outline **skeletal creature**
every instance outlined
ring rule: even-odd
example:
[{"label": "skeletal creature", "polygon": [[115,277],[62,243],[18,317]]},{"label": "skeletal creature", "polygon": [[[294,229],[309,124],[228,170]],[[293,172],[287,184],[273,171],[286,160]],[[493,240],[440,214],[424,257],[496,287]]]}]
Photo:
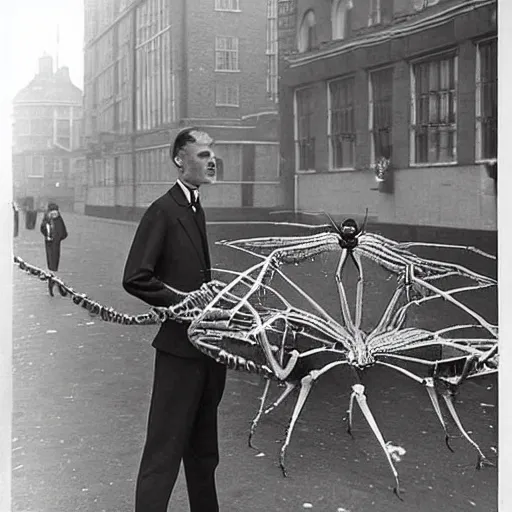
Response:
[{"label": "skeletal creature", "polygon": [[[496,286],[496,280],[456,264],[421,258],[409,249],[419,246],[468,250],[487,258],[495,258],[475,248],[452,245],[397,242],[373,233],[364,233],[351,218],[339,226],[332,222],[333,230],[308,236],[259,238],[218,242],[259,257],[261,261],[243,272],[221,271],[234,276],[228,284],[215,280],[188,294],[175,289],[175,303],[168,308],[152,308],[147,315],[127,316],[106,308],[69,288],[56,277],[15,258],[20,268],[49,282],[50,294],[55,283],[62,295],[71,295],[74,302],[107,321],[126,324],[152,324],[172,319],[190,324],[188,330],[190,341],[202,352],[233,369],[260,374],[266,381],[258,412],[250,425],[249,446],[261,416],[276,408],[298,387],[299,393],[287,430],[279,461],[282,472],[286,476],[285,457],[294,427],[314,383],[333,368],[343,367],[350,369],[355,378],[349,403],[347,431],[351,433],[354,400],[356,401],[384,452],[395,480],[394,492],[400,497],[400,488],[392,446],[384,438],[368,406],[361,374],[372,365],[381,365],[399,372],[425,387],[444,432],[447,446],[451,450],[447,428],[438,399],[440,395],[460,432],[478,453],[477,468],[489,462],[478,445],[465,430],[455,409],[453,397],[463,381],[497,372],[498,361],[497,328],[457,298],[460,293]],[[300,262],[327,251],[341,252],[335,275],[342,319],[339,323],[281,270],[281,265]],[[377,326],[368,333],[361,329],[364,284],[362,258],[373,261],[397,277],[397,286]],[[435,299],[445,299],[472,317],[473,323],[445,328],[434,332],[405,325],[409,307]],[[358,273],[354,320],[351,314],[342,277],[347,258],[352,259]],[[276,273],[308,302],[314,313],[293,306],[270,282]],[[450,348],[458,355],[433,361],[410,354],[419,348],[442,347]],[[445,290],[435,286],[432,282],[455,275],[472,280],[472,285]],[[266,404],[271,380],[284,385],[284,390],[272,404]],[[486,331],[486,337],[454,337],[452,333],[470,328]],[[407,363],[416,363],[424,369],[420,376],[407,369]],[[261,301],[262,293],[272,296],[277,305],[265,306]]]}]

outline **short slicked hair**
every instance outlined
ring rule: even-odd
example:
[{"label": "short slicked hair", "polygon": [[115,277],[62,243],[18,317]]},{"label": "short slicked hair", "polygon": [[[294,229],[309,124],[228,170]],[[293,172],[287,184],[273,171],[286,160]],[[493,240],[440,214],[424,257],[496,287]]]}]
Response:
[{"label": "short slicked hair", "polygon": [[176,164],[175,159],[178,155],[179,151],[183,148],[189,143],[193,143],[196,142],[196,138],[192,134],[192,132],[201,132],[200,128],[194,127],[188,127],[181,130],[177,135],[171,150],[171,157],[172,161]]}]

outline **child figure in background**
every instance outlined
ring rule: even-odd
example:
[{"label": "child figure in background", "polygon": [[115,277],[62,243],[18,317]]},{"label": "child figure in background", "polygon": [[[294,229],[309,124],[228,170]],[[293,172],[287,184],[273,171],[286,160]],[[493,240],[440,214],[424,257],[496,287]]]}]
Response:
[{"label": "child figure in background", "polygon": [[53,271],[58,271],[60,256],[60,245],[62,240],[66,239],[68,235],[65,224],[60,214],[58,205],[54,203],[49,203],[43,218],[40,229],[45,239],[45,246],[48,270]]}]

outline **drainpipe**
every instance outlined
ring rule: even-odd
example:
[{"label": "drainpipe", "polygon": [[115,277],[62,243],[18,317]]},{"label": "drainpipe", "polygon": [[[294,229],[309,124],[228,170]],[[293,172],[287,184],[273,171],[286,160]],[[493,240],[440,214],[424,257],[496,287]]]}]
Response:
[{"label": "drainpipe", "polygon": [[182,85],[180,93],[181,93],[181,112],[180,119],[185,119],[189,117],[188,104],[188,40],[187,36],[188,26],[188,21],[187,0],[182,0],[182,35],[181,39],[182,53],[182,74],[181,81]]},{"label": "drainpipe", "polygon": [[132,164],[132,215],[135,216],[135,211],[137,202],[136,177],[137,176],[135,142],[136,141],[137,121],[137,103],[136,99],[137,95],[136,84],[137,71],[136,64],[136,36],[137,32],[136,19],[136,6],[132,11],[131,29],[132,37],[132,56],[131,60],[132,64],[131,90],[132,118],[132,126],[130,138],[130,148]]}]

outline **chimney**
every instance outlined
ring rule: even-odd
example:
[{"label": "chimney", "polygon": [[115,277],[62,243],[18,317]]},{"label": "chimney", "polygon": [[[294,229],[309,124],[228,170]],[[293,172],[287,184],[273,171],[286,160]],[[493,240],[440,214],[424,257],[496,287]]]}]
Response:
[{"label": "chimney", "polygon": [[41,76],[50,77],[53,75],[53,59],[50,55],[44,54],[43,56],[39,58],[39,73]]},{"label": "chimney", "polygon": [[71,81],[70,76],[69,69],[67,66],[63,66],[56,71],[56,77],[62,80],[63,81],[69,82]]}]

